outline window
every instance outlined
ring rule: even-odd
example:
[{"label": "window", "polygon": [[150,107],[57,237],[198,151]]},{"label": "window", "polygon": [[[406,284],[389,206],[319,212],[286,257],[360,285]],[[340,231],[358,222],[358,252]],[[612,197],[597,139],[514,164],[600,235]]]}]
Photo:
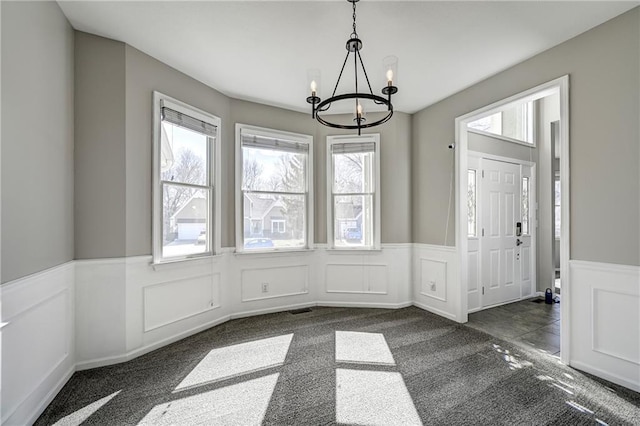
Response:
[{"label": "window", "polygon": [[274,219],[273,218],[271,222],[272,224],[272,233],[277,234],[282,234],[286,232],[285,224],[285,220],[278,219],[278,220]]},{"label": "window", "polygon": [[561,236],[561,182],[559,176],[556,176],[555,181],[555,197],[554,208],[555,230],[555,238],[560,240]]},{"label": "window", "polygon": [[154,91],[154,145],[153,178],[154,217],[153,234],[154,243],[153,252],[154,264],[169,260],[176,260],[213,254],[214,249],[214,226],[213,222],[214,188],[214,151],[218,149],[216,141],[220,120],[216,117]]},{"label": "window", "polygon": [[238,124],[236,128],[237,144],[237,170],[236,179],[238,183],[237,200],[236,245],[238,251],[303,249],[309,248],[312,243],[312,196],[311,191],[312,137],[308,136]]},{"label": "window", "polygon": [[468,174],[468,237],[477,237],[477,182],[476,178],[477,174],[477,171],[473,169],[468,169]]},{"label": "window", "polygon": [[356,137],[351,136],[347,137],[342,136],[328,137],[327,147],[328,151],[328,197],[329,215],[328,222],[333,225],[328,227],[328,240],[333,248],[347,248],[376,249],[380,247],[379,224],[379,196],[378,192],[379,184],[379,134]]},{"label": "window", "polygon": [[521,217],[522,225],[522,235],[530,235],[529,216],[530,194],[530,186],[529,177],[522,177],[522,192],[521,209],[522,219]]},{"label": "window", "polygon": [[533,145],[535,145],[534,120],[534,102],[530,101],[507,107],[500,111],[472,122],[468,123],[467,127],[472,130],[478,131],[481,133],[487,133],[504,137],[508,140]]}]

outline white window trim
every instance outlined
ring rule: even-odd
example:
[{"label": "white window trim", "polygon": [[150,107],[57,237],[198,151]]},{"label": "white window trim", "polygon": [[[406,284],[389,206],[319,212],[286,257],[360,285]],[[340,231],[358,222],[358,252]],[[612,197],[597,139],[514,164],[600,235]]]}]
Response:
[{"label": "white window trim", "polygon": [[[380,225],[380,134],[367,134],[359,136],[348,135],[336,136],[327,136],[326,151],[326,190],[327,197],[326,201],[327,209],[327,245],[329,250],[344,251],[376,251],[381,250]],[[332,196],[333,194],[333,162],[331,148],[333,144],[340,143],[361,143],[364,141],[369,142],[373,142],[375,147],[374,164],[374,186],[373,201],[374,217],[373,230],[374,234],[373,239],[373,245],[368,247],[356,246],[358,247],[350,247],[336,246],[334,238],[334,209]]]},{"label": "white window trim", "polygon": [[[152,140],[153,144],[152,171],[152,208],[153,212],[152,235],[152,265],[165,264],[209,257],[221,252],[221,193],[220,189],[221,175],[221,149],[222,131],[220,118],[156,91],[153,91],[153,120]],[[208,252],[162,259],[162,189],[159,169],[161,152],[161,109],[163,105],[178,111],[182,111],[192,117],[209,123],[216,126],[217,132],[213,148],[209,153],[209,163],[210,167],[209,174],[211,181],[209,185],[211,193],[209,216],[209,222],[213,232],[207,233]]]},{"label": "white window trim", "polygon": [[[308,135],[260,127],[240,123],[236,123],[235,148],[235,205],[236,209],[235,236],[236,253],[241,254],[255,254],[308,251],[313,249],[314,245],[313,235],[314,231],[314,187],[313,180],[314,176],[313,169],[313,137]],[[243,220],[244,213],[242,185],[243,171],[243,158],[242,151],[241,134],[243,130],[251,132],[253,134],[260,136],[280,138],[308,144],[307,174],[306,227],[305,231],[306,237],[306,244],[304,247],[286,248],[265,248],[261,250],[245,250],[243,243],[244,239],[243,232]]]}]

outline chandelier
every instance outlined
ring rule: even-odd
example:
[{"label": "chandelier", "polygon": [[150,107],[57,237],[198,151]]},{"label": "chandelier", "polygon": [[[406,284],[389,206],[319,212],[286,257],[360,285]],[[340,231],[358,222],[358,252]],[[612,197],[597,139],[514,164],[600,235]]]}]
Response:
[{"label": "chandelier", "polygon": [[[346,44],[347,53],[331,97],[323,100],[318,96],[319,86],[319,72],[310,72],[309,76],[311,95],[306,100],[312,107],[312,117],[325,126],[343,129],[357,129],[359,136],[361,133],[361,129],[375,127],[388,121],[393,116],[393,106],[390,97],[397,92],[398,88],[393,85],[394,76],[397,80],[397,58],[391,56],[384,59],[383,64],[386,71],[385,75],[387,84],[382,88],[381,92],[385,97],[374,94],[360,53],[362,42],[358,37],[356,26],[356,3],[360,0],[346,0],[353,4],[353,30]],[[343,101],[354,101],[354,113],[353,124],[344,124],[333,121],[322,114],[330,110],[332,104]],[[349,58],[353,52],[355,92],[335,95]],[[368,123],[361,100],[367,100],[377,105],[381,105],[386,108],[386,112],[382,118]],[[359,92],[359,66],[365,79],[367,91]]]}]

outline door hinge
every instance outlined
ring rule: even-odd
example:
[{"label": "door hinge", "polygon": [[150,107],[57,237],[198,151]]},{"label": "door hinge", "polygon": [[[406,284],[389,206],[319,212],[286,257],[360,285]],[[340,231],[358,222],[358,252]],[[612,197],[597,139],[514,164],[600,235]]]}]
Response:
[{"label": "door hinge", "polygon": [[483,169],[482,171],[482,178],[486,177],[485,176],[485,173]]},{"label": "door hinge", "polygon": [[485,293],[485,289],[483,285],[482,290],[482,295],[486,294]]},{"label": "door hinge", "polygon": [[485,231],[483,227],[482,230],[482,235],[484,238]]}]

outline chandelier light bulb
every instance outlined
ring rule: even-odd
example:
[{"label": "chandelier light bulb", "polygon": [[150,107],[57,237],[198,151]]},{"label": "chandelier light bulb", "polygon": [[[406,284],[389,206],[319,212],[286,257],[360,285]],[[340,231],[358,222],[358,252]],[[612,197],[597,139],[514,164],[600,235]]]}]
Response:
[{"label": "chandelier light bulb", "polygon": [[391,86],[393,82],[393,71],[392,69],[388,69],[386,73],[387,81],[389,86]]},{"label": "chandelier light bulb", "polygon": [[312,96],[315,96],[317,91],[317,84],[315,80],[312,80],[310,84],[310,88],[312,93]]}]

